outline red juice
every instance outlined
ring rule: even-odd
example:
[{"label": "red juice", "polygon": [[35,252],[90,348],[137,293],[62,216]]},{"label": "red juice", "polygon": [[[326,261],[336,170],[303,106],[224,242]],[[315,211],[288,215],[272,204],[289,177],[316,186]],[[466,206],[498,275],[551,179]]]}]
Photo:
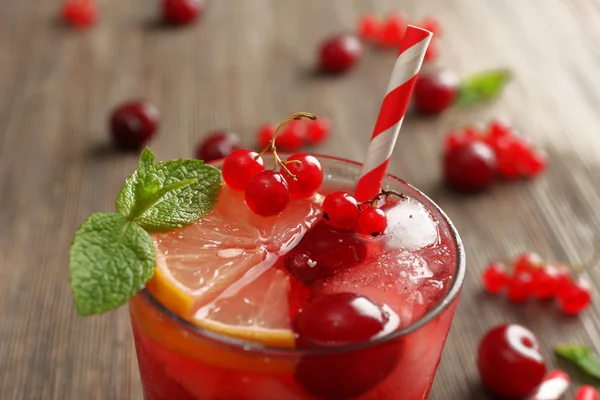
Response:
[{"label": "red juice", "polygon": [[[158,263],[169,264],[169,271],[158,269],[147,288],[130,301],[130,311],[145,400],[315,400],[319,399],[400,400],[422,400],[428,397],[457,302],[464,274],[464,255],[459,237],[445,215],[424,195],[397,179],[390,177],[384,183],[386,188],[404,193],[408,198],[388,199],[384,207],[389,224],[384,234],[375,238],[365,238],[332,229],[321,219],[318,196],[310,201],[294,201],[281,216],[265,219],[249,214],[238,194],[224,187],[214,211],[191,228],[154,236]],[[308,303],[329,294],[348,292],[363,295],[387,310],[395,323],[392,330],[367,342],[338,348],[306,349],[296,346],[290,326],[295,314]],[[351,189],[360,171],[360,166],[341,160],[319,157],[325,173],[322,195],[341,188]],[[297,253],[308,253],[319,265],[317,274],[298,280],[290,270],[290,261]]]}]

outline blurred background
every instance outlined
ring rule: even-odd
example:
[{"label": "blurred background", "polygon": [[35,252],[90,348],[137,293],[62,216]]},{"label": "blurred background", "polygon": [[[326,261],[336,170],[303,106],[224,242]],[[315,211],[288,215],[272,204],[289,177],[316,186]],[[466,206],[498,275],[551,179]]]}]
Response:
[{"label": "blurred background", "polygon": [[[524,323],[537,334],[552,365],[566,367],[552,357],[551,347],[563,341],[586,343],[600,350],[600,316],[596,306],[577,317],[564,317],[550,305],[537,302],[515,305],[482,293],[480,273],[489,261],[510,259],[523,250],[534,250],[547,259],[576,263],[588,258],[600,230],[600,168],[598,130],[600,123],[600,54],[599,5],[597,1],[469,0],[315,0],[293,1],[261,0],[207,0],[199,21],[184,27],[167,26],[161,20],[157,0],[98,0],[99,21],[89,29],[76,29],[63,21],[60,1],[0,0],[0,226],[0,398],[6,399],[141,399],[141,388],[126,308],[86,320],[76,316],[68,280],[68,249],[74,230],[90,212],[113,210],[116,194],[137,163],[138,155],[114,150],[107,127],[111,111],[126,100],[142,98],[152,102],[160,112],[160,127],[149,144],[159,159],[194,156],[199,141],[216,128],[238,133],[244,146],[255,146],[257,130],[264,122],[277,122],[293,111],[307,111],[328,117],[332,127],[327,141],[308,150],[362,162],[397,53],[368,43],[358,64],[345,74],[333,76],[317,72],[319,46],[331,35],[356,32],[357,22],[366,13],[402,12],[412,21],[434,15],[443,32],[437,40],[439,56],[425,68],[448,67],[463,77],[488,69],[508,68],[514,78],[497,100],[466,109],[453,108],[436,117],[425,117],[409,110],[389,170],[422,190],[441,206],[454,221],[466,244],[469,268],[463,294],[431,396],[435,400],[488,398],[480,385],[474,361],[478,339],[492,326],[504,322]],[[441,161],[444,134],[468,125],[487,123],[502,118],[549,155],[547,171],[535,179],[501,183],[475,196],[450,191],[443,183]],[[588,275],[596,296],[600,273],[593,269]]]}]

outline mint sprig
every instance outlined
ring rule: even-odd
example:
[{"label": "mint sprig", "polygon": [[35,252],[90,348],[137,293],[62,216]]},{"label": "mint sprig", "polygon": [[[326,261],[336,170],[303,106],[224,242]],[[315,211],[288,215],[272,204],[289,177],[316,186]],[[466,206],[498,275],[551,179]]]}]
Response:
[{"label": "mint sprig", "polygon": [[462,81],[459,88],[459,95],[455,103],[458,107],[467,107],[478,103],[492,100],[500,96],[506,85],[510,82],[512,75],[510,71],[505,69],[485,71],[471,76]]},{"label": "mint sprig", "polygon": [[70,279],[78,313],[82,315],[99,314],[121,306],[137,293],[152,276],[155,264],[155,246],[148,231],[166,231],[192,224],[212,210],[219,194],[221,185],[220,171],[197,160],[175,160],[157,163],[151,151],[147,148],[141,156],[138,168],[127,180],[117,199],[116,206],[118,213],[94,213],[76,231],[70,250]]},{"label": "mint sprig", "polygon": [[597,379],[600,379],[600,360],[587,346],[579,344],[567,344],[556,346],[554,349],[558,355],[572,362],[589,375]]}]

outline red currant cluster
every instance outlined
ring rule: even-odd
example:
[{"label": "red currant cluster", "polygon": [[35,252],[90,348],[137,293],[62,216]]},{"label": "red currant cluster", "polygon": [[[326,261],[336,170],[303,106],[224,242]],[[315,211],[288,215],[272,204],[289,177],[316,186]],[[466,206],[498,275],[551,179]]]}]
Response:
[{"label": "red currant cluster", "polygon": [[324,220],[333,228],[342,230],[353,231],[361,235],[377,237],[382,234],[385,230],[387,226],[387,217],[383,210],[377,206],[380,199],[392,195],[404,198],[404,195],[393,191],[383,191],[371,200],[361,203],[358,202],[354,197],[343,191],[339,191],[330,194],[325,197],[322,208]]},{"label": "red currant cluster", "polygon": [[[381,20],[376,15],[370,14],[363,15],[358,21],[358,25],[357,29],[359,37],[366,42],[373,42],[384,48],[391,48],[396,49],[400,47],[403,41],[406,29],[409,22],[406,16],[400,13],[390,13],[385,19]],[[413,22],[414,25],[422,27],[427,30],[431,31],[434,35],[425,55],[425,61],[434,61],[438,55],[437,39],[441,34],[440,24],[436,19],[429,17],[421,21]]]},{"label": "red currant cluster", "polygon": [[[323,174],[319,161],[313,156],[306,154],[294,154],[284,161],[277,154],[275,142],[278,133],[288,122],[301,118],[317,119],[313,114],[305,113],[295,113],[284,120],[279,126],[269,144],[260,154],[248,149],[238,149],[225,158],[222,168],[222,173],[225,183],[233,189],[245,192],[245,200],[248,207],[256,214],[265,217],[277,215],[285,209],[291,198],[308,198],[314,195],[322,184]],[[275,164],[273,170],[266,170],[262,156],[266,151],[271,151],[275,160]]]},{"label": "red currant cluster", "polygon": [[503,263],[493,263],[486,267],[482,276],[484,288],[490,293],[497,294],[505,290],[509,299],[515,302],[523,302],[532,297],[542,300],[556,298],[561,310],[567,314],[575,315],[581,313],[590,306],[592,298],[590,286],[586,279],[581,276],[572,276],[573,269],[566,266],[558,266],[554,264],[544,262],[539,255],[532,253],[523,253],[514,260],[512,276]]},{"label": "red currant cluster", "polygon": [[444,174],[447,182],[457,189],[469,191],[483,190],[491,186],[497,177],[507,180],[512,180],[520,178],[531,178],[535,177],[544,171],[547,165],[547,156],[542,152],[533,148],[528,141],[515,135],[510,127],[497,121],[493,121],[485,132],[479,133],[473,128],[467,128],[460,132],[451,133],[445,138],[444,147]]},{"label": "red currant cluster", "polygon": [[[204,8],[204,0],[162,0],[162,12],[164,20],[169,23],[175,25],[186,25],[196,20]],[[99,15],[97,5],[93,0],[67,0],[63,3],[62,12],[62,16],[64,21],[77,28],[90,28],[97,20]]]},{"label": "red currant cluster", "polygon": [[[275,144],[279,148],[285,151],[295,151],[306,145],[316,145],[320,144],[327,139],[331,128],[330,123],[326,118],[320,118],[316,120],[294,120],[289,123],[278,133]],[[258,130],[256,140],[260,149],[267,147],[274,136],[276,131],[277,125],[273,123],[268,123],[261,126]]]}]

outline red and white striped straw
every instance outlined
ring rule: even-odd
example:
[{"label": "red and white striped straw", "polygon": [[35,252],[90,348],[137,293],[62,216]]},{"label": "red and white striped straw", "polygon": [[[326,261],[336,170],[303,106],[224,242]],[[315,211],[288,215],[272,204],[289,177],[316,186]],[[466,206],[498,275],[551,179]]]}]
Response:
[{"label": "red and white striped straw", "polygon": [[421,67],[428,46],[432,36],[431,32],[415,26],[408,26],[392,75],[390,82],[377,119],[360,178],[357,185],[355,196],[358,201],[365,201],[371,199],[380,192],[389,162],[416,80],[417,75]]},{"label": "red and white striped straw", "polygon": [[570,383],[570,378],[563,370],[554,370],[547,375],[544,379],[534,395],[527,400],[558,400],[564,395],[568,388]]}]

